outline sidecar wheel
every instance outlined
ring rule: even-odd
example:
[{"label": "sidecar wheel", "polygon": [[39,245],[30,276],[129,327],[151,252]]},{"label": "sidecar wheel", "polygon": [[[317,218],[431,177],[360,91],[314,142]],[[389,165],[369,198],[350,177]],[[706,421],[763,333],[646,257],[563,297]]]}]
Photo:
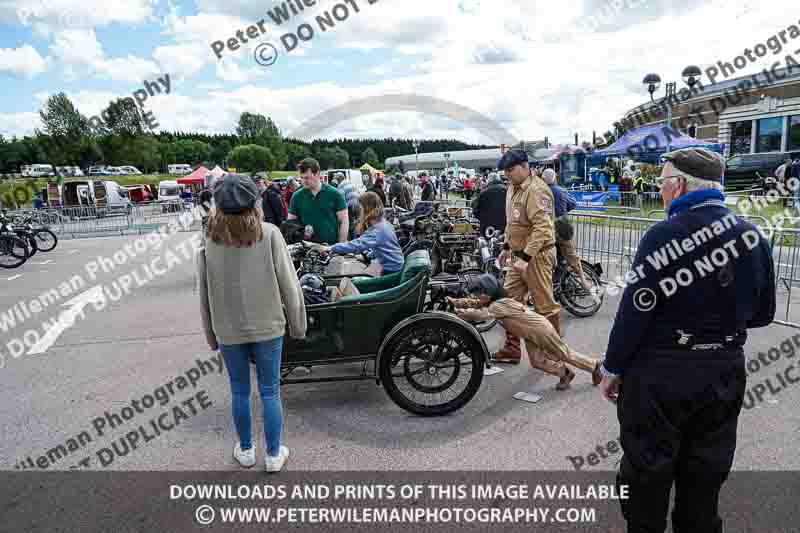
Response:
[{"label": "sidecar wheel", "polygon": [[423,416],[440,416],[456,411],[465,405],[475,396],[482,382],[484,365],[486,360],[483,347],[466,325],[441,317],[429,317],[409,324],[398,331],[387,341],[378,363],[378,372],[381,383],[389,396],[396,404],[410,412]]}]

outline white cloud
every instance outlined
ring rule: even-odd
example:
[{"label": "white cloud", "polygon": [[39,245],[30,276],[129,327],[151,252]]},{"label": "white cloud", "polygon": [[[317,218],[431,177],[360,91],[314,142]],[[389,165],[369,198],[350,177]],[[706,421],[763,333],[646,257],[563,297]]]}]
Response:
[{"label": "white cloud", "polygon": [[32,79],[43,72],[47,69],[47,65],[44,59],[30,44],[26,44],[21,47],[14,49],[4,49],[0,48],[0,72],[8,72],[16,76],[29,79]]},{"label": "white cloud", "polygon": [[34,128],[41,128],[41,121],[38,112],[21,112],[19,113],[0,113],[0,135],[2,135],[7,139],[14,136],[21,137],[27,135],[34,135]]},{"label": "white cloud", "polygon": [[159,66],[154,62],[131,55],[125,57],[107,58],[93,30],[65,30],[55,33],[54,42],[51,46],[51,53],[53,57],[63,68],[67,78],[73,80],[84,73],[95,76],[128,83],[138,83],[161,72]]},{"label": "white cloud", "polygon": [[153,17],[154,8],[158,0],[15,0],[12,5],[0,6],[0,20],[14,24],[20,24],[33,27],[38,34],[47,35],[53,32],[66,29],[83,29],[101,27],[114,23],[130,25],[148,21]]},{"label": "white cloud", "polygon": [[[729,60],[795,21],[786,19],[794,4],[780,0],[750,10],[746,1],[586,0],[579,2],[552,2],[544,0],[467,0],[448,2],[383,0],[373,5],[357,0],[362,11],[288,56],[284,53],[272,70],[256,66],[251,53],[258,42],[277,42],[286,29],[269,24],[270,32],[235,51],[224,50],[225,60],[218,61],[208,43],[223,40],[261,19],[278,2],[259,0],[197,0],[198,13],[180,17],[175,9],[164,21],[164,42],[153,51],[153,60],[174,78],[185,77],[187,90],[152,100],[153,109],[163,129],[231,132],[239,113],[247,110],[268,114],[287,132],[324,110],[366,96],[405,93],[427,95],[461,104],[490,117],[522,139],[539,139],[547,136],[554,142],[571,142],[575,131],[586,141],[594,129],[601,135],[628,110],[650,99],[640,81],[648,72],[658,72],[666,82],[680,80],[681,69],[692,63],[704,68],[720,59]],[[452,137],[477,142],[489,142],[484,133],[428,113],[389,112],[355,118],[319,135]],[[52,54],[72,67],[105,66],[105,72],[121,68],[124,60],[137,69],[149,67],[147,60],[134,57],[107,59],[93,32],[75,35],[61,31]],[[290,88],[294,65],[287,68],[283,60],[297,61],[298,70],[312,65],[323,82]],[[647,9],[608,10],[615,2],[630,5],[647,2]],[[607,15],[592,34],[587,14]],[[754,73],[771,64],[768,57],[740,74]],[[265,86],[280,72],[283,90]],[[365,51],[356,64],[342,63],[357,50]],[[214,72],[193,85],[191,76]],[[97,106],[108,105],[104,95]],[[302,17],[288,24],[294,29]]]}]

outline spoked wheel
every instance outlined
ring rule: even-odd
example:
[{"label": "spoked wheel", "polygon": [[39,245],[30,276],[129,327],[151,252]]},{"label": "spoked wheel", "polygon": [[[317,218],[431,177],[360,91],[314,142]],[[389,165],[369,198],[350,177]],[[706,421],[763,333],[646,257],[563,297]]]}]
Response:
[{"label": "spoked wheel", "polygon": [[27,261],[28,257],[28,247],[26,241],[14,235],[7,235],[0,235],[0,267],[10,269],[19,267]]},{"label": "spoked wheel", "polygon": [[482,381],[485,356],[483,346],[463,324],[446,318],[428,317],[411,323],[394,333],[384,348],[378,364],[378,373],[383,386],[390,398],[399,406],[413,413],[424,416],[440,416],[458,410],[471,400],[479,389]]},{"label": "spoked wheel", "polygon": [[57,246],[58,240],[56,235],[51,231],[47,229],[36,230],[34,234],[38,249],[43,252],[48,252],[53,250]]},{"label": "spoked wheel", "polygon": [[568,268],[562,268],[555,287],[556,297],[560,302],[570,313],[579,318],[592,317],[602,306],[604,295],[602,287],[602,282],[592,266],[582,260],[581,264],[585,278],[590,285],[589,289],[583,286],[579,277]]}]

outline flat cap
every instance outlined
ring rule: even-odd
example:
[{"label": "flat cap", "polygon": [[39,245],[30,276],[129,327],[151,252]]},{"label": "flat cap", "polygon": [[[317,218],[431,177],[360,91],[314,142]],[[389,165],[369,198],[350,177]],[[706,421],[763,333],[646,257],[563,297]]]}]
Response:
[{"label": "flat cap", "polygon": [[498,162],[497,167],[501,172],[511,168],[516,165],[528,163],[528,156],[526,152],[517,149],[508,151],[502,156]]},{"label": "flat cap", "polygon": [[697,147],[699,148],[687,148],[667,153],[662,156],[664,160],[672,163],[676,169],[697,178],[717,182],[721,182],[726,168],[725,163],[720,155],[710,150]]},{"label": "flat cap", "polygon": [[468,289],[470,293],[483,293],[489,295],[491,302],[506,297],[503,288],[495,277],[489,274],[483,274],[479,276],[471,279],[468,284]]},{"label": "flat cap", "polygon": [[237,174],[226,174],[222,182],[214,189],[214,200],[217,208],[226,214],[237,214],[243,211],[254,207],[259,196],[259,192],[258,188],[252,179],[248,176]]}]

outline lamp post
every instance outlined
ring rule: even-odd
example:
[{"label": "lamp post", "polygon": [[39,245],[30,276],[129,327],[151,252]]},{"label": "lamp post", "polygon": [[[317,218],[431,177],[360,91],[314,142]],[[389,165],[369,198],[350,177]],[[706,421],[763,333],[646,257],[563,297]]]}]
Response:
[{"label": "lamp post", "polygon": [[[696,66],[687,66],[682,73],[682,78],[685,84],[689,86],[690,90],[699,82],[699,79],[702,75],[702,71]],[[665,98],[667,110],[666,122],[668,127],[672,128],[672,110],[671,99],[676,93],[677,84],[674,82],[666,83],[666,94]],[[654,103],[654,93],[659,89],[662,80],[658,74],[652,73],[643,78],[643,83],[650,94],[652,103]],[[667,152],[671,151],[671,136],[667,134]]]},{"label": "lamp post", "polygon": [[447,169],[450,167],[449,162],[451,155],[450,153],[444,153],[443,156],[445,160],[446,164],[445,165],[445,172],[447,172]]},{"label": "lamp post", "polygon": [[412,145],[415,151],[415,169],[418,173],[419,168],[418,167],[418,149],[420,146],[420,142],[416,140],[412,140]]}]

